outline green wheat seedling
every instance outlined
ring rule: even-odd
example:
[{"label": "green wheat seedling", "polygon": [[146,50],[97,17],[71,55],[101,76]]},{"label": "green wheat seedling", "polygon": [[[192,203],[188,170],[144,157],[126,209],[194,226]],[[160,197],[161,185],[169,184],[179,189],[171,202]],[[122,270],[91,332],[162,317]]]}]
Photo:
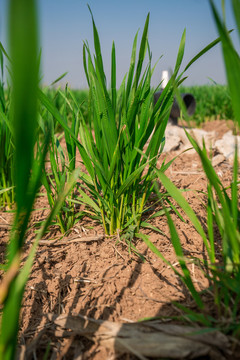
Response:
[{"label": "green wheat seedling", "polygon": [[[164,144],[164,135],[173,99],[174,86],[178,86],[184,81],[183,74],[198,58],[216,44],[219,39],[210,44],[192,59],[181,74],[178,75],[184,53],[186,33],[184,29],[173,74],[155,106],[151,106],[154,91],[151,87],[151,77],[154,70],[151,66],[151,55],[147,38],[148,31],[149,15],[146,20],[140,45],[138,60],[136,60],[137,34],[134,39],[130,67],[127,75],[123,80],[118,93],[116,91],[116,69],[115,46],[113,42],[111,58],[111,91],[107,90],[99,37],[92,13],[92,18],[94,39],[95,55],[91,54],[88,43],[84,42],[83,53],[84,68],[89,87],[89,109],[88,124],[81,117],[80,130],[80,137],[83,147],[80,151],[83,162],[89,174],[82,177],[90,196],[82,191],[82,202],[88,206],[93,216],[102,221],[106,234],[127,233],[131,237],[138,232],[140,227],[143,223],[142,218],[149,197],[153,190],[153,181],[156,177],[155,168]],[[144,60],[148,53],[148,66],[142,71]],[[160,169],[165,170],[168,165],[163,165]]]},{"label": "green wheat seedling", "polygon": [[[237,176],[237,153],[236,151],[234,165],[233,178],[231,188],[231,197],[228,196],[209,159],[205,148],[201,149],[194,139],[188,135],[190,141],[200,157],[209,182],[208,189],[208,203],[206,208],[207,214],[207,233],[206,235],[196,215],[181,193],[164,174],[158,171],[158,175],[161,182],[168,192],[175,200],[189,218],[196,229],[201,236],[208,255],[208,262],[202,260],[202,267],[206,269],[204,273],[209,282],[209,286],[208,293],[212,295],[216,309],[216,319],[210,314],[205,313],[204,305],[201,295],[196,291],[187,266],[187,261],[183,254],[180,241],[174,224],[169,214],[167,214],[172,242],[177,256],[184,274],[177,273],[188,288],[200,310],[200,314],[192,312],[182,306],[180,306],[191,320],[202,323],[202,325],[212,327],[217,327],[226,332],[235,332],[239,331],[240,303],[240,292],[238,284],[240,279],[240,263],[239,259],[240,253],[240,210],[237,204],[237,195],[238,191]],[[214,238],[214,223],[218,227],[222,242],[221,246],[222,256],[220,260],[217,254],[219,250]],[[163,259],[163,255],[151,244],[153,251]]]},{"label": "green wheat seedling", "polygon": [[[51,143],[49,149],[49,161],[46,165],[50,164],[51,170],[46,166],[45,167],[44,175],[42,180],[46,190],[49,203],[51,209],[53,208],[58,194],[62,192],[76,166],[76,143],[73,138],[69,134],[68,129],[65,129],[64,134],[64,138],[66,145],[66,153],[60,143],[60,136],[55,134],[56,129],[54,126],[54,120],[52,118],[47,120],[51,133]],[[82,213],[76,211],[76,200],[78,196],[78,191],[79,183],[76,184],[74,189],[65,201],[62,208],[59,212],[56,217],[57,220],[55,224],[59,227],[61,232],[65,233],[73,227],[75,223],[77,223],[83,215]],[[79,115],[74,109],[67,97],[68,95],[68,90],[66,87],[65,94],[59,90],[58,92],[64,100],[63,107],[59,110],[67,127],[69,122],[71,123],[71,129],[77,138],[79,130]],[[68,111],[67,107],[70,107],[70,111]],[[68,114],[70,114],[70,119],[68,119]]]},{"label": "green wheat seedling", "polygon": [[[238,143],[235,144],[235,153],[232,176],[231,189],[231,194],[228,195],[208,158],[205,148],[201,149],[194,139],[188,136],[193,146],[199,155],[205,172],[209,181],[208,190],[208,209],[207,213],[208,235],[211,246],[212,257],[216,258],[214,245],[213,230],[213,224],[217,224],[222,241],[222,259],[219,265],[212,266],[209,263],[209,267],[212,271],[210,281],[211,287],[218,313],[225,321],[228,331],[239,337],[240,331],[239,318],[240,320],[240,292],[239,288],[240,272],[240,211],[239,207],[238,154]],[[240,78],[240,59],[239,55],[234,47],[228,31],[226,27],[225,20],[220,18],[213,1],[209,0],[216,25],[221,38],[223,54],[234,115],[234,119],[239,129],[240,121],[240,108],[238,99],[240,88],[239,82]],[[238,32],[240,35],[240,20],[239,16],[240,10],[240,0],[232,0],[232,6],[237,26]]]},{"label": "green wheat seedling", "polygon": [[[153,181],[156,177],[155,168],[164,145],[164,134],[173,100],[173,94],[174,86],[179,85],[184,81],[183,74],[198,58],[216,44],[219,39],[210,44],[192,59],[182,73],[178,75],[184,54],[185,40],[185,30],[183,33],[178,52],[175,68],[172,76],[155,106],[151,105],[154,91],[151,87],[151,77],[154,70],[151,66],[151,55],[148,42],[148,34],[149,14],[144,27],[137,60],[137,33],[134,39],[130,67],[128,73],[124,78],[117,93],[116,86],[116,59],[114,42],[112,47],[111,62],[111,90],[108,92],[101,52],[100,40],[94,20],[92,15],[95,55],[92,55],[87,42],[83,45],[83,61],[85,72],[89,87],[88,104],[88,113],[87,120],[73,93],[69,90],[71,110],[80,116],[79,139],[64,117],[42,91],[39,91],[39,99],[45,108],[61,126],[64,130],[75,143],[80,153],[82,161],[87,171],[80,174],[83,185],[79,190],[80,196],[75,202],[85,205],[85,213],[102,224],[107,235],[123,234],[131,239],[141,226],[149,226],[141,220],[149,197],[153,190]],[[143,62],[148,54],[148,64],[143,72]],[[170,165],[163,163],[161,169],[166,169]]]},{"label": "green wheat seedling", "polygon": [[[196,215],[181,193],[163,172],[157,171],[159,179],[168,192],[172,196],[188,217],[200,235],[207,251],[208,259],[202,263],[206,269],[204,273],[209,282],[209,288],[204,291],[211,295],[215,309],[215,313],[208,313],[202,298],[202,294],[197,292],[187,266],[187,261],[183,254],[181,243],[174,224],[168,212],[167,214],[171,238],[182,272],[173,269],[186,285],[198,307],[198,313],[178,304],[177,306],[185,312],[184,318],[211,328],[216,328],[239,337],[240,331],[240,290],[239,286],[240,276],[240,221],[238,167],[238,150],[236,142],[230,195],[222,184],[209,159],[204,142],[202,147],[186,132],[190,142],[200,157],[204,171],[208,180],[208,199],[206,208],[207,220],[207,234],[203,229]],[[210,1],[213,14],[221,38],[232,103],[236,121],[239,123],[240,115],[238,96],[240,89],[238,80],[240,80],[240,58],[234,48],[227,29],[216,10],[214,3]],[[238,28],[240,33],[240,0],[231,0]],[[218,229],[221,239],[220,249],[222,257],[218,258],[219,246],[214,237],[214,225]],[[149,247],[161,258],[168,263],[164,257],[148,239],[144,238]],[[181,97],[177,91],[177,99],[181,104]],[[182,109],[187,118],[186,112],[182,103]]]},{"label": "green wheat seedling", "polygon": [[[154,169],[162,150],[165,130],[173,97],[173,89],[172,84],[178,73],[184,52],[185,32],[182,37],[174,73],[170,81],[155,107],[151,106],[154,89],[151,88],[151,78],[153,70],[151,66],[151,55],[148,43],[148,35],[149,14],[147,17],[141,40],[138,58],[137,61],[137,33],[134,39],[130,66],[128,74],[124,78],[118,92],[116,90],[116,67],[115,44],[112,45],[111,64],[111,91],[107,89],[106,81],[98,32],[92,15],[95,55],[91,54],[88,43],[84,42],[83,51],[83,59],[85,72],[89,87],[88,110],[88,121],[81,115],[80,129],[79,134],[82,146],[79,150],[88,174],[82,174],[82,179],[85,187],[80,191],[81,197],[79,201],[85,205],[88,214],[102,223],[106,234],[112,235],[122,233],[135,234],[142,222],[142,216],[146,208],[147,201],[153,190],[152,183],[156,175]],[[148,53],[148,66],[142,71],[143,63]]]},{"label": "green wheat seedling", "polygon": [[[18,321],[22,297],[24,286],[17,290],[17,277],[20,265],[21,250],[24,244],[24,237],[36,193],[39,183],[39,171],[36,170],[33,158],[33,151],[36,138],[37,116],[37,84],[38,78],[36,62],[37,40],[35,6],[33,1],[26,3],[26,1],[11,1],[9,5],[9,22],[10,44],[12,63],[13,93],[11,126],[13,130],[14,143],[15,147],[13,165],[13,177],[15,186],[16,208],[16,212],[12,231],[7,253],[7,271],[1,287],[1,302],[3,302],[3,310],[1,322],[0,339],[0,359],[13,359],[17,343]],[[9,274],[11,274],[9,282],[5,280],[9,278]],[[33,167],[34,171],[31,177],[30,176]],[[46,153],[45,149],[42,154]]]},{"label": "green wheat seedling", "polygon": [[[10,0],[9,5],[9,22],[12,80],[13,90],[11,102],[11,114],[9,122],[14,140],[13,165],[13,183],[15,187],[15,198],[16,210],[9,241],[7,248],[5,271],[0,286],[1,319],[0,332],[0,360],[11,360],[15,358],[17,345],[20,309],[26,283],[30,273],[38,243],[61,208],[66,197],[71,191],[79,175],[78,170],[74,170],[63,190],[59,195],[49,215],[40,230],[24,264],[21,263],[24,244],[29,221],[33,207],[41,182],[47,152],[51,134],[47,130],[44,141],[40,144],[36,144],[38,137],[37,105],[38,89],[38,59],[37,55],[38,45],[37,40],[36,9],[35,0]],[[38,146],[39,151],[37,153],[33,150]]]}]

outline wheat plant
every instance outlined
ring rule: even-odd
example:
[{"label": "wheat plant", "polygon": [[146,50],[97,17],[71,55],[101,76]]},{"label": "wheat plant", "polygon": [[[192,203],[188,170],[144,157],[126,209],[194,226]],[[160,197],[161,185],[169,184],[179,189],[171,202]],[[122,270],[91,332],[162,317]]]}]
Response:
[{"label": "wheat plant", "polygon": [[[172,267],[167,260],[150,241],[147,237],[143,237],[145,241],[152,250],[171,267],[176,274],[180,277],[187,287],[197,306],[198,311],[194,311],[180,304],[176,304],[184,313],[184,318],[210,328],[219,329],[226,333],[231,334],[239,338],[240,330],[240,290],[239,286],[240,274],[240,224],[239,191],[238,144],[235,144],[235,155],[232,170],[232,180],[229,189],[225,188],[211,163],[204,142],[201,147],[192,136],[186,131],[189,140],[199,156],[208,181],[206,213],[207,221],[207,232],[202,226],[198,218],[182,194],[163,172],[157,170],[160,181],[167,191],[175,200],[188,217],[197,231],[201,236],[207,252],[207,260],[201,260],[201,268],[205,269],[204,274],[209,282],[209,287],[201,293],[197,291],[188,268],[189,259],[184,256],[180,240],[174,223],[171,218],[170,214],[166,212],[173,246],[181,267],[181,272]],[[224,20],[220,16],[212,0],[210,4],[213,15],[221,40],[227,75],[235,122],[237,127],[239,126],[240,110],[238,97],[240,90],[240,57],[234,47]],[[240,34],[240,0],[232,0],[232,6],[235,16],[237,27]],[[202,295],[207,292],[211,299],[216,311],[209,313],[206,308]],[[216,242],[214,228],[218,230],[221,238],[220,248],[221,252],[219,259],[219,246]],[[181,106],[186,118],[188,117],[183,104]],[[181,103],[181,96],[176,92],[177,100]]]}]

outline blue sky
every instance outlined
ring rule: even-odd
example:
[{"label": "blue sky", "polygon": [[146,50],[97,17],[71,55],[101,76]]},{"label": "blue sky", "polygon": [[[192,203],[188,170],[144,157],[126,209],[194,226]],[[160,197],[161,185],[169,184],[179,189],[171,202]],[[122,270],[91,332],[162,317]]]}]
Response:
[{"label": "blue sky", "polygon": [[[117,81],[118,87],[129,67],[133,39],[138,29],[140,29],[139,40],[143,29],[147,13],[150,12],[149,39],[154,64],[162,54],[163,55],[156,68],[151,85],[155,86],[160,82],[162,70],[172,69],[174,67],[181,36],[185,26],[187,32],[185,53],[183,67],[199,51],[218,36],[211,12],[208,0],[89,0],[88,2],[92,10],[100,37],[105,70],[109,80],[112,41],[114,40],[116,48],[117,66]],[[87,88],[86,82],[82,64],[82,50],[83,40],[88,40],[92,49],[93,39],[91,17],[85,1],[81,0],[41,0],[38,2],[39,12],[40,42],[42,49],[42,62],[43,84],[48,85],[63,73],[68,71],[68,75],[64,78],[63,83],[68,82],[72,88]],[[218,83],[225,83],[225,74],[220,44],[195,63],[187,73],[188,78],[184,84],[189,85],[199,85],[209,83],[208,76]],[[0,39],[7,48],[7,0],[0,0]],[[230,0],[226,0],[227,23],[229,28],[236,28],[230,5]],[[237,31],[232,34],[233,41],[237,44]],[[214,0],[220,11],[221,5],[221,0]]]}]

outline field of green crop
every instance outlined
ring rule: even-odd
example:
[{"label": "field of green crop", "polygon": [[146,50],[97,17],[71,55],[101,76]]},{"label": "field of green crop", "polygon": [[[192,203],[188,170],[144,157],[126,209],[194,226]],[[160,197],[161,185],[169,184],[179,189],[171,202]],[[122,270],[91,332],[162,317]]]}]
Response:
[{"label": "field of green crop", "polygon": [[[212,84],[214,85],[184,86],[180,86],[179,90],[181,94],[185,94],[189,93],[193,95],[196,100],[196,109],[194,115],[191,116],[192,124],[195,124],[195,126],[200,126],[202,123],[213,120],[220,119],[226,120],[234,118],[233,114],[233,110],[228,85],[218,85]],[[87,117],[88,90],[72,90],[73,93],[78,103],[82,104],[83,112],[84,110]],[[59,93],[57,89],[46,89],[47,96],[51,98],[54,104],[59,111],[64,104],[64,100]]]},{"label": "field of green crop", "polygon": [[[91,53],[87,41],[83,46],[83,63],[88,86],[88,91],[74,91],[68,88],[55,90],[39,87],[38,27],[35,1],[11,0],[9,14],[9,55],[0,43],[0,205],[2,211],[11,211],[14,216],[2,270],[0,289],[1,319],[0,332],[0,359],[15,359],[18,339],[20,310],[25,289],[40,240],[47,233],[50,226],[55,225],[61,234],[67,234],[80,219],[88,217],[102,226],[105,236],[126,244],[128,251],[138,255],[140,262],[145,259],[135,246],[135,239],[141,239],[161,260],[167,264],[185,285],[195,304],[195,311],[178,304],[185,314],[185,318],[201,327],[219,330],[239,341],[240,327],[240,229],[238,160],[236,147],[230,188],[226,190],[214,169],[204,146],[202,148],[189,133],[188,138],[199,157],[208,182],[206,198],[206,224],[205,228],[181,192],[165,174],[174,160],[157,165],[163,151],[165,131],[174,97],[178,98],[185,121],[190,120],[181,101],[180,93],[191,92],[197,100],[197,109],[193,119],[197,125],[216,118],[233,120],[240,126],[240,58],[233,46],[225,24],[215,9],[214,2],[210,1],[213,17],[219,33],[219,38],[205,48],[180,72],[185,46],[185,31],[183,32],[173,73],[156,104],[152,105],[154,90],[151,85],[152,67],[148,41],[149,14],[146,19],[141,38],[139,51],[137,46],[138,32],[134,39],[129,70],[119,89],[116,88],[116,58],[114,42],[111,54],[111,89],[108,89],[97,28],[90,8],[93,30],[95,53]],[[204,275],[209,281],[209,291],[214,301],[214,312],[206,306],[203,294],[198,291],[188,267],[177,230],[171,214],[178,213],[176,205],[183,211],[202,239],[202,245],[207,249],[207,259],[201,259],[208,271]],[[181,83],[186,70],[201,56],[221,40],[228,81],[228,86],[211,86],[184,88]],[[180,266],[178,271],[159,250],[142,229],[149,229],[161,233],[161,229],[152,226],[143,215],[150,209],[150,200],[153,194],[156,203],[162,205],[161,212],[167,219],[172,243]],[[29,224],[36,200],[42,193],[48,198],[48,216],[39,224],[29,254],[22,260]],[[6,89],[3,82],[3,74],[7,58],[10,64],[11,87]],[[237,26],[240,33],[240,0],[232,0]],[[217,247],[213,228],[218,228],[221,245]],[[148,60],[147,67],[143,68],[144,59]],[[76,160],[78,155],[81,159],[81,165]],[[156,181],[161,183],[161,193]],[[222,253],[219,261],[219,247]]]},{"label": "field of green crop", "polygon": [[196,109],[195,113],[191,118],[198,127],[201,123],[217,119],[226,119],[226,120],[234,118],[233,114],[233,110],[228,86],[222,85],[206,85],[204,86],[195,86],[189,87],[181,86],[179,90],[182,93],[189,93],[193,95],[196,100]]}]

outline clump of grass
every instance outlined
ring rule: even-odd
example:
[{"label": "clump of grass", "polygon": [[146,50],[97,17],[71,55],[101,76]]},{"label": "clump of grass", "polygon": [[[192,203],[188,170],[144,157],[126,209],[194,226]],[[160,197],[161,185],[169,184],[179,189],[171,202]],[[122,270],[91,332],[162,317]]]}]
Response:
[{"label": "clump of grass", "polygon": [[[170,215],[166,213],[168,220],[171,238],[182,272],[178,272],[173,266],[173,271],[182,279],[192,296],[198,308],[198,312],[189,309],[180,304],[176,305],[184,311],[184,318],[211,328],[216,328],[240,338],[240,290],[239,286],[240,274],[240,211],[239,206],[238,155],[237,142],[235,153],[230,190],[229,195],[215,171],[208,156],[204,143],[202,147],[186,132],[191,143],[201,160],[204,171],[208,180],[207,204],[206,208],[207,218],[207,233],[203,229],[196,215],[181,193],[167,177],[164,173],[158,170],[158,176],[162,184],[186,214],[202,238],[208,255],[208,260],[201,260],[201,264],[205,269],[204,273],[209,282],[209,288],[202,293],[197,292],[188,269],[188,261],[184,256],[179,237]],[[240,124],[240,109],[238,97],[240,90],[240,59],[233,45],[224,21],[220,17],[212,0],[210,2],[212,11],[221,39],[232,104],[236,123]],[[206,292],[212,297],[215,313],[207,311],[202,295]],[[238,15],[240,10],[240,0],[232,0],[232,5],[240,34],[240,20]],[[221,239],[221,259],[217,254],[219,247],[214,240],[214,225],[218,229]],[[144,238],[149,247],[161,258],[168,263],[164,257],[148,239]],[[181,98],[177,92],[177,99],[181,104]],[[183,112],[187,115],[182,104]]]},{"label": "clump of grass", "polygon": [[[153,181],[156,177],[155,168],[164,144],[164,134],[173,100],[173,94],[174,86],[181,84],[184,72],[200,55],[196,56],[180,75],[178,74],[184,54],[185,38],[185,30],[183,33],[173,74],[168,84],[153,108],[152,101],[154,91],[151,87],[151,78],[153,70],[151,66],[151,55],[148,42],[148,35],[149,13],[146,20],[141,40],[139,52],[137,60],[137,33],[134,39],[131,60],[128,74],[124,78],[118,92],[116,90],[116,67],[115,44],[112,45],[111,62],[111,91],[107,89],[99,37],[92,13],[95,55],[92,56],[88,43],[84,42],[83,51],[83,59],[85,72],[89,87],[88,110],[89,108],[88,123],[81,115],[80,130],[79,134],[81,140],[80,153],[88,174],[82,174],[85,191],[81,189],[81,203],[85,204],[87,213],[93,218],[102,222],[106,235],[124,234],[125,238],[131,238],[138,233],[140,226],[149,226],[141,220],[149,197],[153,190]],[[148,54],[148,64],[143,72],[143,61]],[[161,167],[163,172],[169,165],[163,163]]]},{"label": "clump of grass", "polygon": [[[45,121],[49,124],[49,128],[51,133],[51,141],[49,149],[49,162],[45,165],[50,164],[50,170],[46,165],[45,168],[44,175],[42,181],[47,193],[47,195],[50,207],[52,209],[58,196],[63,190],[65,186],[68,182],[69,178],[76,168],[76,150],[77,148],[75,140],[71,137],[67,128],[64,131],[64,134],[59,135],[56,134],[56,123],[54,127],[54,119],[48,117]],[[64,202],[63,206],[57,214],[55,225],[59,226],[60,230],[63,234],[72,228],[80,219],[83,215],[83,213],[76,210],[76,201],[79,195],[78,191],[79,185],[79,182],[75,184],[75,188]],[[61,111],[62,118],[66,125],[66,128],[71,122],[71,129],[77,138],[80,124],[79,115],[75,110],[68,97],[69,89],[66,87],[64,94],[59,88],[58,93],[64,101]],[[60,138],[64,135],[64,138],[66,146],[66,150],[65,152],[60,142]],[[70,113],[71,117],[68,119]]]},{"label": "clump of grass", "polygon": [[[118,92],[116,88],[116,65],[115,46],[113,42],[111,57],[111,90],[107,90],[106,79],[102,58],[100,41],[92,13],[92,18],[95,54],[93,59],[87,41],[83,47],[83,60],[85,72],[89,87],[88,102],[88,114],[87,119],[83,113],[82,108],[75,97],[75,94],[68,89],[68,99],[62,92],[58,92],[63,96],[71,113],[80,120],[79,127],[80,142],[75,127],[70,127],[65,115],[58,110],[42,91],[39,91],[39,98],[42,104],[64,130],[66,139],[68,144],[67,136],[74,141],[80,153],[82,161],[87,171],[82,173],[80,178],[83,185],[79,190],[81,196],[73,202],[85,205],[85,214],[103,224],[104,230],[107,235],[124,234],[125,238],[131,239],[139,230],[140,226],[149,226],[141,220],[148,200],[153,190],[153,180],[157,177],[154,170],[164,145],[164,134],[173,100],[173,92],[175,84],[179,84],[183,81],[182,76],[184,72],[178,75],[184,53],[185,39],[185,30],[183,33],[173,74],[169,82],[155,106],[152,105],[152,100],[155,89],[151,89],[151,78],[153,70],[151,66],[151,54],[148,42],[148,35],[149,13],[146,20],[140,44],[139,53],[137,59],[137,45],[138,33],[134,39],[129,72],[124,78]],[[144,60],[148,55],[148,64],[143,71],[143,64]],[[170,165],[163,162],[161,169],[165,170]]]},{"label": "clump of grass", "polygon": [[[194,139],[188,135],[190,141],[201,159],[203,167],[209,181],[208,188],[208,202],[206,207],[207,215],[207,235],[202,227],[196,215],[180,192],[162,172],[158,172],[159,179],[168,192],[183,210],[201,236],[208,254],[208,261],[201,260],[201,268],[205,269],[204,273],[209,282],[208,294],[212,295],[213,303],[215,306],[215,314],[206,312],[202,296],[205,292],[201,294],[196,291],[194,284],[187,266],[189,259],[185,258],[181,247],[181,243],[174,224],[167,212],[168,221],[171,235],[171,239],[183,273],[181,273],[173,269],[186,285],[197,305],[200,313],[189,310],[182,305],[178,305],[192,321],[198,322],[205,326],[218,328],[227,333],[238,333],[240,329],[239,323],[240,313],[240,292],[238,284],[240,277],[240,226],[239,219],[240,211],[237,198],[238,188],[237,178],[238,168],[236,151],[233,175],[231,186],[231,197],[227,195],[226,191],[215,171],[209,159],[205,148],[201,149]],[[222,252],[222,257],[221,261],[217,255],[220,246],[215,244],[214,233],[214,224],[217,226],[222,240],[221,248]],[[168,262],[151,243],[150,245],[153,251],[165,261]]]},{"label": "clump of grass", "polygon": [[[144,207],[152,188],[153,168],[160,154],[160,146],[162,142],[167,120],[172,91],[169,86],[168,97],[161,106],[161,110],[153,109],[151,105],[153,92],[150,87],[151,73],[151,58],[149,52],[149,63],[142,76],[142,66],[148,46],[147,39],[149,16],[148,14],[141,41],[138,59],[136,63],[137,34],[135,37],[132,50],[131,64],[129,69],[128,78],[124,78],[117,97],[116,84],[116,68],[115,47],[114,42],[112,48],[111,81],[111,90],[109,94],[106,85],[106,78],[104,70],[98,33],[92,16],[95,52],[94,62],[87,42],[83,48],[85,72],[89,87],[89,108],[88,125],[82,117],[80,127],[80,137],[83,147],[80,151],[84,163],[89,175],[82,174],[85,185],[91,196],[82,191],[82,197],[81,201],[87,205],[90,214],[102,222],[106,234],[111,235],[121,232],[132,227],[139,228]],[[142,156],[141,152],[146,144],[146,156]],[[151,141],[147,142],[152,133]]]}]

